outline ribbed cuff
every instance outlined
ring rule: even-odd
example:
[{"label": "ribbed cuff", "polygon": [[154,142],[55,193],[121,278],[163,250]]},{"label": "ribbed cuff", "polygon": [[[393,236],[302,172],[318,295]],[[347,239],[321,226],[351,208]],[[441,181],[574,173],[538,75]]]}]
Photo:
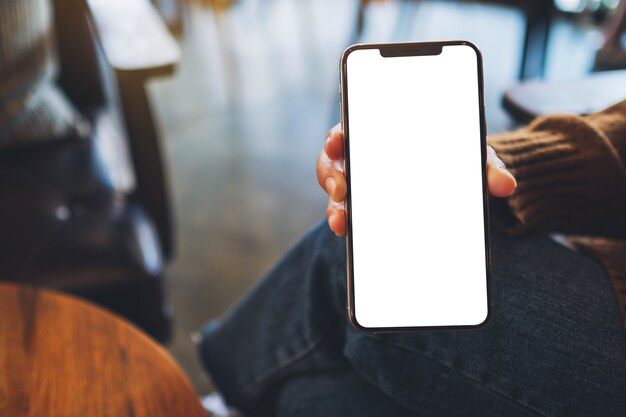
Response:
[{"label": "ribbed cuff", "polygon": [[626,173],[617,151],[607,136],[582,117],[570,116],[551,116],[537,119],[525,129],[489,138],[489,143],[518,181],[518,189],[509,199],[492,202],[495,223],[511,234],[518,234],[533,229],[578,234],[626,237]]},{"label": "ribbed cuff", "polygon": [[611,106],[600,112],[585,116],[584,119],[593,127],[601,131],[610,141],[612,145],[618,153],[622,162],[626,161],[626,100]]}]

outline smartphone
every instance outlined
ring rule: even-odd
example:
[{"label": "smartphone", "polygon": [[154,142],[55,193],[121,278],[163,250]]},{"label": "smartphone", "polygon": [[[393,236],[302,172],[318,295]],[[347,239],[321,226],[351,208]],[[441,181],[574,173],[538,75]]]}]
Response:
[{"label": "smartphone", "polygon": [[345,140],[345,171],[348,187],[346,203],[347,225],[348,316],[353,327],[366,332],[383,332],[446,329],[473,329],[486,325],[490,311],[490,262],[486,170],[486,141],[481,54],[476,46],[466,40],[420,43],[362,44],[350,46],[341,57],[341,114]]}]

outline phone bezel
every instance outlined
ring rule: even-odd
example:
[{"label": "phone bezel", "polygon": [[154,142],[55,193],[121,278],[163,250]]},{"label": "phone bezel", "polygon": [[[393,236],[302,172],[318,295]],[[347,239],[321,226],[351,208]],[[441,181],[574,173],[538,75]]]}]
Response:
[{"label": "phone bezel", "polygon": [[[349,46],[342,54],[340,64],[340,86],[341,122],[344,133],[345,146],[344,170],[348,187],[345,203],[347,218],[346,251],[347,259],[347,296],[348,300],[347,313],[349,323],[357,330],[368,333],[408,332],[421,331],[452,330],[475,330],[485,327],[491,319],[492,312],[491,299],[491,261],[488,194],[486,167],[487,159],[486,126],[484,106],[484,89],[482,56],[478,47],[469,41],[459,40],[450,41],[358,44]],[[347,58],[353,51],[367,49],[379,49],[382,55],[389,52],[395,57],[434,55],[439,53],[431,53],[444,47],[455,45],[463,45],[471,47],[476,54],[478,83],[478,87],[482,173],[483,201],[483,214],[484,218],[487,306],[487,313],[484,322],[474,325],[432,326],[382,327],[371,328],[360,325],[356,318],[354,292],[353,259],[352,246],[351,196],[350,161],[350,135],[349,131],[348,102]]]}]

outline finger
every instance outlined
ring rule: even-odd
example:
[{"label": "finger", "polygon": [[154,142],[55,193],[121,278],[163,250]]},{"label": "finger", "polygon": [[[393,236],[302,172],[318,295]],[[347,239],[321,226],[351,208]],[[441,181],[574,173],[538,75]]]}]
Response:
[{"label": "finger", "polygon": [[334,233],[339,237],[345,236],[346,232],[346,216],[345,207],[343,202],[337,202],[329,198],[328,204],[326,212],[326,216],[329,226]]},{"label": "finger", "polygon": [[490,194],[496,197],[508,197],[515,191],[517,184],[515,177],[506,169],[505,165],[498,157],[495,151],[492,147],[488,146],[487,151],[487,172],[488,186]]},{"label": "finger", "polygon": [[319,184],[334,201],[340,202],[345,199],[347,191],[347,186],[344,174],[342,162],[331,160],[323,150],[318,156],[317,163],[317,176]]},{"label": "finger", "polygon": [[325,152],[331,160],[344,160],[344,136],[341,124],[337,124],[328,132],[325,143],[324,148]]}]

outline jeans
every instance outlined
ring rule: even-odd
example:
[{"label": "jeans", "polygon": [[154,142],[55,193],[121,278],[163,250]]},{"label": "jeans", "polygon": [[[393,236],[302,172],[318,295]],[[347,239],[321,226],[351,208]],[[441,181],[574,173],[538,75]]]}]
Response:
[{"label": "jeans", "polygon": [[295,244],[251,292],[223,317],[208,324],[203,331],[200,352],[205,367],[227,402],[243,411],[246,416],[361,416],[626,416],[626,354],[624,332],[608,276],[594,260],[561,246],[545,236],[535,235],[513,239],[492,232],[492,315],[490,323],[482,330],[422,332],[370,335],[353,330],[346,321],[346,283],[345,240],[334,237],[325,224],[319,224]]}]

